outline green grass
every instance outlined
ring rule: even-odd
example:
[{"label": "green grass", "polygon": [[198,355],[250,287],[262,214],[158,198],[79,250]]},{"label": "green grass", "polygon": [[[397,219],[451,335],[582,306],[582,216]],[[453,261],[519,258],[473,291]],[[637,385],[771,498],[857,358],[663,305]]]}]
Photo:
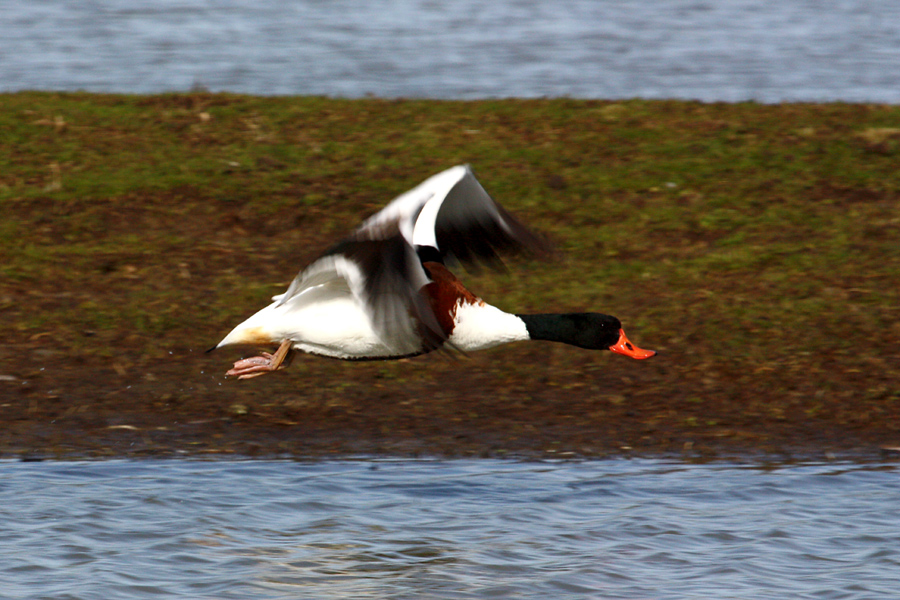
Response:
[{"label": "green grass", "polygon": [[[885,389],[882,395],[897,396],[900,301],[900,107],[836,104],[758,105],[658,101],[496,100],[472,102],[249,97],[224,94],[119,95],[19,93],[0,95],[0,206],[5,217],[0,224],[0,321],[14,345],[52,331],[63,347],[78,349],[82,356],[103,355],[94,331],[147,352],[186,343],[207,346],[287,284],[300,266],[391,198],[445,167],[468,161],[494,198],[556,243],[560,256],[548,263],[513,263],[510,274],[465,274],[462,278],[487,300],[511,311],[598,310],[621,316],[635,342],[669,352],[669,383],[686,382],[694,398],[701,378],[717,372],[720,396],[763,379],[789,389]],[[868,373],[868,385],[844,374],[854,369]],[[497,369],[515,372],[516,366],[500,362]],[[399,376],[386,365],[385,378]]]}]

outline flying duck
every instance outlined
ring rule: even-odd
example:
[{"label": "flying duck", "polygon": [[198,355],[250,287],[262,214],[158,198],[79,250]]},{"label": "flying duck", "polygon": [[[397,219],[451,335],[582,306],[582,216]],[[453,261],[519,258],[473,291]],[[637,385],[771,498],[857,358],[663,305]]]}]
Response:
[{"label": "flying duck", "polygon": [[605,349],[641,360],[655,355],[654,351],[639,349],[628,340],[617,317],[598,313],[510,314],[490,305],[469,291],[444,265],[453,260],[472,265],[479,262],[500,267],[499,253],[544,253],[548,248],[545,242],[518,222],[486,193],[468,165],[458,165],[431,177],[413,189],[399,196],[301,271],[283,294],[273,297],[273,302],[234,328],[214,349],[233,344],[278,345],[277,351],[237,361],[225,375],[248,379],[286,367],[295,350],[345,360],[390,360],[414,356],[445,348],[468,352],[521,340],[550,340],[589,349]]}]

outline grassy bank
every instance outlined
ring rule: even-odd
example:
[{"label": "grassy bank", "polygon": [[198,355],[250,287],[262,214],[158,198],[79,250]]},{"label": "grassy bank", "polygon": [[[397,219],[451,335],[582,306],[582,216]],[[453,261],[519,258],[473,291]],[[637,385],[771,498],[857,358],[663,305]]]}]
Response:
[{"label": "grassy bank", "polygon": [[[358,452],[596,455],[619,452],[868,451],[900,440],[900,107],[844,104],[776,105],[643,101],[508,100],[463,102],[265,98],[212,94],[141,96],[25,93],[0,95],[0,328],[1,453],[103,454],[174,451],[312,454]],[[513,263],[508,274],[457,272],[474,291],[501,308],[518,312],[596,310],[620,316],[633,342],[662,353],[646,363],[549,344],[525,344],[492,350],[458,361],[427,356],[400,363],[349,364],[306,356],[278,376],[237,383],[221,376],[240,351],[202,354],[236,323],[283,289],[299,267],[390,199],[436,171],[463,162],[472,164],[483,185],[498,201],[555,242],[560,255],[549,262]]]}]

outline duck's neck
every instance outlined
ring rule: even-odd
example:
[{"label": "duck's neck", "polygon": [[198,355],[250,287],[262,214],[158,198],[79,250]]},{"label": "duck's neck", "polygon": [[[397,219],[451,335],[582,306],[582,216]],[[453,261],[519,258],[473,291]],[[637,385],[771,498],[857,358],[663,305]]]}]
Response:
[{"label": "duck's neck", "polygon": [[618,341],[620,333],[621,324],[616,317],[598,313],[567,313],[563,314],[545,314],[515,315],[524,322],[530,339],[554,341],[588,349],[608,349]]}]

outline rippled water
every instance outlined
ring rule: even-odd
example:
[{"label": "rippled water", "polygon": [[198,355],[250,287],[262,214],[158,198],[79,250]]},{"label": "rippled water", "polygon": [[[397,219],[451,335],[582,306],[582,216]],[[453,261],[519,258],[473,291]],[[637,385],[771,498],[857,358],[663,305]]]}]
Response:
[{"label": "rippled water", "polygon": [[89,2],[45,0],[30,2],[4,2],[0,28],[0,90],[35,89],[109,91],[140,93],[188,89],[193,86],[257,94],[462,98],[564,96],[587,98],[689,98],[730,101],[752,99],[768,102],[792,100],[900,102],[900,3],[895,0],[666,0],[571,0],[561,3],[556,0],[397,0],[393,2],[233,0],[93,0]]},{"label": "rippled water", "polygon": [[532,463],[491,460],[427,461],[344,461],[309,463],[282,461],[217,462],[216,461],[0,462],[0,595],[4,598],[150,598],[167,597],[235,599],[358,598],[623,598],[672,599],[897,598],[900,569],[900,474],[896,465],[811,464],[770,468],[742,465],[690,465],[650,460]]}]

